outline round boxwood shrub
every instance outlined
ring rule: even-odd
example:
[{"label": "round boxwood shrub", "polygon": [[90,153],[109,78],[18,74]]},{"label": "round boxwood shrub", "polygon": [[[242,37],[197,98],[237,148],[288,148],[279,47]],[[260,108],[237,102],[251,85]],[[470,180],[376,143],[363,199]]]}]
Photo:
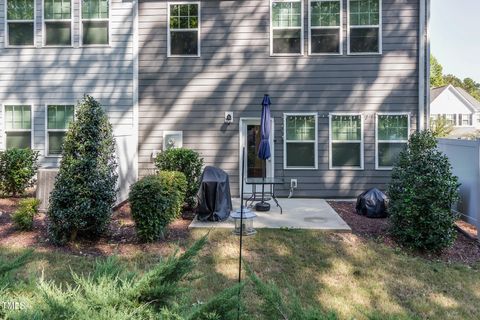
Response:
[{"label": "round boxwood shrub", "polygon": [[23,194],[28,187],[32,187],[35,182],[34,177],[38,169],[38,158],[39,154],[37,151],[33,151],[29,149],[14,149],[16,148],[0,152],[0,190],[2,194],[9,196],[15,196]]},{"label": "round boxwood shrub", "polygon": [[129,197],[132,215],[135,222],[137,233],[141,240],[149,242],[157,240],[164,237],[166,228],[169,224],[181,214],[187,188],[187,183],[184,173],[173,171],[163,171],[156,175],[146,176],[131,186]]},{"label": "round boxwood shrub", "polygon": [[199,187],[203,164],[203,158],[200,157],[199,153],[193,150],[185,148],[172,148],[162,152],[156,157],[155,162],[156,167],[161,171],[178,171],[184,174],[188,183],[185,202],[188,207],[193,208],[196,206],[196,197]]},{"label": "round boxwood shrub", "polygon": [[391,217],[391,232],[401,244],[418,250],[439,251],[453,244],[456,238],[455,222],[457,217],[451,210],[451,206],[458,198],[458,178],[452,174],[451,166],[447,157],[437,149],[437,142],[433,134],[429,130],[412,134],[407,148],[400,154],[399,159],[392,171],[392,179],[388,189],[388,195],[390,199],[389,210]]},{"label": "round boxwood shrub", "polygon": [[50,203],[48,211],[48,228],[50,236],[55,243],[62,244],[69,240],[74,240],[79,235],[89,238],[95,238],[105,231],[109,223],[116,198],[117,166],[115,151],[115,142],[112,131],[112,127],[105,112],[99,103],[93,97],[87,96],[76,106],[75,121],[70,124],[64,142],[60,167],[50,199]]}]

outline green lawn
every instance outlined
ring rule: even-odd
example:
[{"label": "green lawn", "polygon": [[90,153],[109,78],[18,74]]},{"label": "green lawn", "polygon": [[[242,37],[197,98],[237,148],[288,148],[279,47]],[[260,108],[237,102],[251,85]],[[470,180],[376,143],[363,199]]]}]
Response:
[{"label": "green lawn", "polygon": [[[321,306],[324,310],[336,312],[341,319],[417,319],[480,319],[480,266],[449,265],[443,262],[432,262],[419,257],[415,257],[373,241],[364,242],[354,235],[317,232],[313,231],[259,230],[258,235],[244,239],[244,259],[263,280],[274,280],[287,295],[294,290],[306,306]],[[208,246],[202,251],[196,272],[200,277],[192,282],[191,302],[204,301],[213,294],[235,283],[238,271],[238,238],[232,235],[230,231],[211,231]],[[62,253],[35,252],[29,263],[17,272],[14,290],[23,295],[34,289],[34,281],[44,272],[45,278],[61,282],[71,282],[70,269],[79,272],[88,272],[93,267],[95,258],[74,256]],[[147,254],[141,252],[137,256],[121,258],[130,268],[144,270],[160,258],[152,252]],[[251,286],[247,286],[243,294],[249,310],[253,315],[257,314],[258,302]],[[12,257],[19,252],[0,247],[0,257]],[[192,242],[206,232],[195,230],[188,241]]]}]

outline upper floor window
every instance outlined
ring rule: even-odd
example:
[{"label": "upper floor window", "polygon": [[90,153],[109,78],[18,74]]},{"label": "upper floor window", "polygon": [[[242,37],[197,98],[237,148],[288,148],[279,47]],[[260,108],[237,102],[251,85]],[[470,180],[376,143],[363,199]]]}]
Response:
[{"label": "upper floor window", "polygon": [[35,0],[7,0],[6,21],[7,35],[6,43],[10,46],[34,46],[34,32]]},{"label": "upper floor window", "polygon": [[82,10],[81,8],[82,16],[81,22],[82,36],[81,35],[82,45],[108,45],[110,40],[109,21],[109,0],[82,0]]},{"label": "upper floor window", "polygon": [[363,159],[363,125],[362,116],[359,114],[332,114],[330,117],[330,169],[363,169],[364,162]]},{"label": "upper floor window", "polygon": [[317,144],[317,113],[301,113],[299,114],[285,114],[284,125],[285,130],[284,135],[284,169],[317,169]]},{"label": "upper floor window", "polygon": [[342,20],[342,0],[310,0],[310,17],[309,42],[310,54],[341,54],[342,52],[341,30]]},{"label": "upper floor window", "polygon": [[19,148],[31,148],[32,142],[32,111],[30,105],[6,105],[4,110],[5,122],[5,141],[6,149]]},{"label": "upper floor window", "polygon": [[199,3],[170,3],[168,7],[169,24],[168,25],[168,56],[200,56],[200,7]]},{"label": "upper floor window", "polygon": [[348,53],[353,54],[364,54],[381,53],[382,49],[381,48],[382,44],[381,39],[382,35],[381,24],[381,0],[349,0],[348,4],[349,24],[349,30]]},{"label": "upper floor window", "polygon": [[271,17],[271,41],[270,46],[272,55],[288,55],[295,54],[299,55],[303,54],[303,15],[302,0],[272,0]]},{"label": "upper floor window", "polygon": [[47,108],[47,156],[57,156],[61,154],[63,146],[63,142],[68,128],[69,123],[74,119],[74,105],[48,105]]},{"label": "upper floor window", "polygon": [[44,44],[47,46],[72,46],[72,9],[71,0],[44,0],[44,25],[45,35]]},{"label": "upper floor window", "polygon": [[409,137],[410,125],[409,114],[377,114],[376,129],[376,137],[377,141],[376,150],[377,153],[376,158],[376,169],[391,169],[397,160],[400,153],[407,145]]}]

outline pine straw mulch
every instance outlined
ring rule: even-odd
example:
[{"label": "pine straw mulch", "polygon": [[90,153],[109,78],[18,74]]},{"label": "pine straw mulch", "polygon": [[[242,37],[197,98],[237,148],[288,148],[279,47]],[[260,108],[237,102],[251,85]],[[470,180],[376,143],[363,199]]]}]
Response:
[{"label": "pine straw mulch", "polygon": [[82,239],[78,239],[74,242],[61,247],[53,245],[48,238],[45,214],[40,213],[35,217],[33,231],[20,231],[16,229],[12,222],[11,215],[14,211],[18,203],[22,199],[14,198],[2,198],[0,201],[0,246],[22,249],[25,248],[34,248],[39,251],[48,252],[60,252],[84,256],[99,256],[115,254],[126,256],[132,256],[142,252],[147,253],[167,254],[172,252],[179,244],[182,248],[186,243],[189,234],[188,227],[191,221],[189,220],[179,219],[173,222],[169,227],[165,239],[152,243],[142,243],[138,240],[128,204],[121,205],[114,213],[109,229],[106,234],[96,241]]},{"label": "pine straw mulch", "polygon": [[[352,229],[352,234],[364,240],[371,239],[381,242],[391,247],[400,247],[389,233],[389,219],[372,219],[356,214],[355,207],[355,202],[346,202],[328,201],[330,205]],[[431,254],[408,251],[411,253],[425,258],[431,260],[440,260],[446,262],[460,263],[472,265],[480,262],[480,245],[475,239],[476,231],[475,227],[463,221],[458,221],[457,226],[463,230],[458,232],[457,239],[452,247],[439,254]],[[467,236],[465,232],[471,233],[471,236]]]}]

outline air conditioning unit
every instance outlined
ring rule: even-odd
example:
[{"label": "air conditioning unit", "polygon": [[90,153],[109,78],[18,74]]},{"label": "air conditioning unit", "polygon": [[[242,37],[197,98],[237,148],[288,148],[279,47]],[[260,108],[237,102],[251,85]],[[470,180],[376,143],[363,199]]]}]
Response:
[{"label": "air conditioning unit", "polygon": [[50,194],[53,190],[56,176],[58,172],[58,168],[40,168],[37,173],[37,179],[36,198],[40,200],[41,202],[39,209],[40,212],[45,212],[48,210]]}]

